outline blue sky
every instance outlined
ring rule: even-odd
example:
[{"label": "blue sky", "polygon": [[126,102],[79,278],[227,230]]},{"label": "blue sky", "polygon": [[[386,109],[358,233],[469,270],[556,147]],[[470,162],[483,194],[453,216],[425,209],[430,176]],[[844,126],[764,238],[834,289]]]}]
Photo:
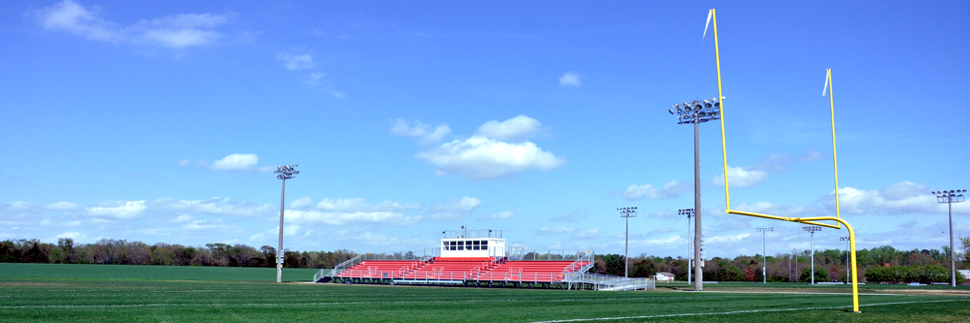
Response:
[{"label": "blue sky", "polygon": [[[729,160],[733,209],[787,216],[834,215],[829,100],[821,95],[826,68],[833,70],[842,214],[859,231],[859,247],[938,248],[948,242],[946,206],[937,204],[930,190],[968,188],[970,157],[962,103],[970,86],[969,37],[963,25],[970,10],[966,2],[609,2],[304,2],[80,1],[52,2],[4,1],[0,9],[0,239],[37,238],[51,243],[64,236],[86,243],[106,238],[199,245],[214,242],[275,246],[281,183],[268,171],[278,165],[299,163],[300,176],[287,182],[285,247],[299,250],[418,251],[435,246],[441,231],[461,228],[502,229],[508,242],[530,250],[593,249],[598,253],[623,253],[624,222],[615,208],[637,205],[640,215],[630,221],[630,254],[686,255],[686,220],[676,210],[693,207],[692,130],[665,112],[674,103],[717,97],[713,38],[701,39],[708,8],[717,8]],[[701,126],[701,179],[707,256],[761,253],[757,227],[774,226],[767,238],[769,254],[810,247],[803,225],[724,214],[724,189],[715,182],[722,170],[719,127],[713,122]],[[970,204],[954,204],[955,235],[970,236]],[[842,248],[845,231],[824,230],[816,235],[816,248]]]}]

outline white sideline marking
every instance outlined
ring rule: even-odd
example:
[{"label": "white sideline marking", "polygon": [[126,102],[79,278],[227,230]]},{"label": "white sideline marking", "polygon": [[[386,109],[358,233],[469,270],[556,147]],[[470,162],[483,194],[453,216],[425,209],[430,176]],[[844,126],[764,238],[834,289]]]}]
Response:
[{"label": "white sideline marking", "polygon": [[[490,298],[484,299],[449,300],[443,301],[397,301],[393,302],[373,301],[341,302],[319,302],[297,303],[157,303],[135,304],[103,304],[81,305],[0,305],[0,309],[20,309],[43,308],[126,308],[149,307],[174,307],[178,306],[195,307],[224,306],[245,306],[249,307],[268,306],[313,306],[328,305],[332,306],[349,305],[386,304],[426,304],[459,303],[518,302],[524,300],[517,298]],[[621,301],[654,300],[661,297],[650,296],[648,297],[610,298],[594,298],[599,301],[606,301],[610,300]],[[589,298],[580,298],[550,299],[545,301],[552,302],[588,302]],[[675,299],[690,299],[695,297],[688,296],[684,297],[662,297],[666,300]],[[818,293],[804,293],[799,295],[811,296]]]},{"label": "white sideline marking", "polygon": [[[527,299],[509,298],[490,298],[486,299],[477,299],[434,301],[397,301],[391,302],[379,301],[330,302],[288,303],[157,303],[135,304],[103,304],[81,305],[0,305],[0,309],[56,308],[111,308],[116,307],[120,308],[131,307],[157,307],[180,306],[200,307],[213,306],[297,306],[342,305],[391,304],[425,304],[458,303],[499,302],[519,302]],[[627,300],[631,301],[656,299],[659,297],[649,297],[611,298],[595,298],[595,300],[606,301],[611,300],[622,301]],[[551,302],[586,302],[591,299],[579,297],[577,298],[553,299],[545,300]],[[695,297],[664,297],[664,299],[687,299]]]},{"label": "white sideline marking", "polygon": [[[745,310],[722,312],[690,313],[666,314],[637,316],[615,317],[593,318],[539,321],[535,321],[530,323],[550,323],[573,322],[596,321],[655,318],[676,317],[710,315],[725,315],[751,313],[778,312],[790,311],[834,309],[851,308],[851,304],[844,306],[818,307],[794,308],[772,309]],[[859,307],[882,306],[889,305],[912,304],[937,303],[948,302],[965,302],[968,300],[961,300],[956,300],[919,301],[903,302],[897,302],[862,304]]]},{"label": "white sideline marking", "polygon": [[[851,292],[842,293],[826,292],[759,292],[753,291],[749,292],[739,291],[706,291],[703,293],[722,293],[745,294],[783,294],[806,295],[852,295]],[[909,296],[906,294],[900,294],[878,293],[860,293],[857,295],[872,296]]]}]

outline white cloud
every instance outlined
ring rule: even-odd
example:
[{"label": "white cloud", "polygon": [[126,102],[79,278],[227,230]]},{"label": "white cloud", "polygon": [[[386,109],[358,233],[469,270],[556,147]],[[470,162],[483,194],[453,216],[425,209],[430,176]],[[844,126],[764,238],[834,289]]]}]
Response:
[{"label": "white cloud", "polygon": [[879,193],[884,199],[892,201],[904,200],[910,198],[930,194],[927,186],[921,185],[906,181],[898,183],[895,183],[880,189]]},{"label": "white cloud", "polygon": [[179,223],[185,223],[193,220],[194,218],[191,216],[187,214],[183,214],[176,218],[177,219],[172,220],[172,222]]},{"label": "white cloud", "polygon": [[193,162],[187,159],[183,159],[178,162],[178,165],[183,167],[192,166],[204,167],[208,166],[208,164],[205,160],[201,160],[201,159],[195,162]]},{"label": "white cloud", "polygon": [[573,222],[578,221],[587,217],[589,213],[589,208],[579,208],[568,214],[564,216],[550,218],[553,220],[556,221],[566,221]]},{"label": "white cloud", "polygon": [[591,239],[596,238],[600,236],[601,232],[599,229],[591,229],[576,233],[573,238],[580,239]]},{"label": "white cloud", "polygon": [[494,220],[509,219],[515,216],[514,212],[508,211],[504,211],[492,214],[491,214],[485,217],[484,219],[489,220]]},{"label": "white cloud", "polygon": [[825,212],[826,211],[818,207],[794,206],[790,206],[775,204],[767,202],[757,202],[753,204],[742,203],[734,208],[735,210],[772,215],[787,217],[797,217],[802,216],[817,215]]},{"label": "white cloud", "polygon": [[628,200],[651,199],[664,199],[677,197],[682,192],[689,189],[691,185],[682,181],[674,180],[665,184],[663,188],[659,190],[649,184],[643,185],[630,185],[627,189],[622,191],[618,190],[611,193],[613,195],[622,194],[623,198]]},{"label": "white cloud", "polygon": [[[866,190],[849,187],[839,188],[841,213],[846,214],[897,214],[945,212],[946,204],[938,204],[934,195],[930,194],[930,190],[925,186],[909,182],[899,182],[878,190]],[[835,212],[835,199],[834,191],[820,199],[829,212]],[[961,203],[953,204],[954,213],[970,214],[970,208]]]},{"label": "white cloud", "polygon": [[23,211],[28,210],[34,208],[35,205],[33,203],[21,201],[16,201],[9,204],[9,208],[13,210],[19,211]]},{"label": "white cloud", "polygon": [[[299,55],[282,52],[275,57],[283,62],[284,67],[289,70],[299,70],[311,68],[315,66],[312,55],[308,54],[301,54]],[[310,73],[311,79],[314,79],[313,85],[315,85],[323,75],[320,73]]]},{"label": "white cloud", "polygon": [[155,43],[166,47],[179,48],[208,45],[217,41],[223,35],[211,29],[228,21],[227,17],[223,15],[214,15],[210,13],[203,14],[185,14],[153,19],[149,21],[144,20],[134,25],[132,29],[139,31],[141,40]]},{"label": "white cloud", "polygon": [[214,162],[210,168],[214,170],[225,171],[244,171],[253,170],[259,159],[257,155],[253,154],[242,154],[234,153]]},{"label": "white cloud", "polygon": [[635,240],[631,240],[629,244],[636,246],[657,246],[655,245],[665,246],[682,244],[685,240],[685,238],[678,236],[671,236],[666,238],[648,239]]},{"label": "white cloud", "polygon": [[312,205],[312,199],[308,196],[290,202],[289,205],[290,208],[299,209],[304,209]]},{"label": "white cloud", "polygon": [[[286,219],[290,219],[297,223],[310,224],[310,223],[330,225],[344,225],[358,223],[370,223],[392,225],[406,225],[415,223],[420,220],[422,216],[405,216],[401,211],[417,209],[421,205],[411,204],[403,204],[398,202],[386,201],[374,205],[361,198],[343,198],[333,199],[325,198],[311,210],[286,209]],[[305,203],[310,204],[310,199],[306,198]]]},{"label": "white cloud", "polygon": [[539,229],[536,233],[536,235],[547,235],[566,234],[574,232],[576,230],[573,228],[559,226],[561,227],[543,227]]},{"label": "white cloud", "polygon": [[475,209],[481,205],[481,200],[477,198],[467,196],[463,198],[444,203],[439,203],[433,206],[433,209],[436,213],[432,215],[432,218],[437,219],[457,219],[465,217]]},{"label": "white cloud", "polygon": [[346,98],[346,94],[342,92],[333,90],[326,90],[328,93],[338,99],[344,99]]},{"label": "white cloud", "polygon": [[573,72],[567,72],[562,75],[559,79],[560,86],[578,86],[581,84],[581,80],[580,80],[582,76]]},{"label": "white cloud", "polygon": [[[728,177],[730,186],[739,188],[756,186],[761,184],[768,178],[770,174],[786,172],[792,164],[809,162],[823,159],[825,157],[819,151],[812,150],[802,154],[793,156],[784,153],[772,154],[753,165],[746,167],[736,167],[728,166]],[[712,178],[712,182],[716,185],[720,186],[724,184],[723,174],[717,174]]]},{"label": "white cloud", "polygon": [[45,29],[54,30],[61,30],[81,35],[90,39],[100,41],[116,41],[120,36],[114,25],[101,19],[96,14],[97,9],[93,12],[74,2],[69,0],[65,0],[50,6],[39,10],[38,15],[39,22],[43,25]]},{"label": "white cloud", "polygon": [[527,138],[528,136],[537,132],[541,128],[541,123],[537,120],[524,115],[520,115],[501,122],[497,120],[489,121],[482,125],[478,129],[478,134],[485,137],[501,140],[518,140]]},{"label": "white cloud", "polygon": [[218,230],[235,229],[235,227],[231,225],[216,223],[206,220],[197,220],[189,223],[181,227],[182,229],[195,231],[202,230]]},{"label": "white cloud", "polygon": [[78,209],[79,207],[77,204],[64,201],[60,201],[62,202],[57,202],[49,204],[42,206],[46,209],[58,211],[69,211]]},{"label": "white cloud", "polygon": [[770,173],[777,173],[786,172],[792,164],[814,161],[823,159],[824,157],[819,151],[812,150],[802,154],[794,156],[783,153],[773,154],[761,160],[757,163],[745,169],[764,171]]},{"label": "white cloud", "polygon": [[270,204],[258,204],[250,202],[243,202],[237,201],[227,198],[214,198],[206,200],[177,200],[169,198],[165,198],[152,201],[151,205],[153,209],[181,212],[199,213],[217,215],[227,215],[247,217],[261,216],[279,213],[275,211],[275,207]]},{"label": "white cloud", "polygon": [[37,20],[45,29],[63,31],[80,35],[92,40],[117,43],[124,42],[135,44],[152,44],[177,49],[188,47],[208,45],[217,41],[223,35],[213,29],[219,25],[225,24],[228,20],[227,15],[217,15],[209,13],[199,14],[182,14],[148,20],[142,20],[128,27],[121,27],[114,23],[102,19],[99,15],[100,11],[98,7],[90,10],[71,0],[65,0],[51,6],[40,9],[36,13]]},{"label": "white cloud", "polygon": [[451,131],[447,124],[442,124],[432,129],[430,125],[425,124],[418,122],[412,127],[404,119],[396,119],[391,127],[392,134],[400,136],[407,136],[417,138],[421,144],[425,144],[441,140],[446,135],[450,133]]},{"label": "white cloud", "polygon": [[417,157],[429,161],[437,167],[436,171],[440,174],[463,174],[472,180],[491,179],[501,178],[535,169],[547,171],[552,170],[564,164],[565,160],[543,150],[531,142],[515,143],[509,143],[479,136],[474,136],[468,139],[452,141],[430,151],[419,153]]},{"label": "white cloud", "polygon": [[707,243],[731,242],[736,242],[742,240],[751,236],[751,233],[740,233],[742,234],[731,235],[715,236],[708,238],[704,238],[704,242]]},{"label": "white cloud", "polygon": [[399,248],[420,248],[429,245],[433,245],[438,242],[429,239],[411,238],[407,238],[403,239],[398,237],[383,235],[357,229],[345,229],[334,232],[331,236],[336,240],[341,241],[349,241],[358,244],[377,246],[391,246],[398,250],[402,250]]},{"label": "white cloud", "polygon": [[295,223],[313,223],[329,225],[344,225],[356,223],[370,223],[392,225],[406,225],[415,223],[422,218],[419,216],[413,217],[404,215],[397,212],[375,211],[369,212],[360,211],[352,212],[323,212],[315,210],[306,211],[296,210],[286,210],[286,218],[291,220]]},{"label": "white cloud", "polygon": [[398,202],[386,201],[376,204],[371,204],[362,198],[344,198],[332,199],[326,198],[317,204],[318,209],[327,211],[348,212],[358,212],[362,211],[369,212],[378,211],[391,212],[395,212],[419,208],[419,205],[409,204],[402,204]]},{"label": "white cloud", "polygon": [[[728,171],[729,187],[738,187],[738,188],[755,186],[761,184],[769,175],[764,171],[728,166]],[[723,175],[718,174],[713,177],[712,182],[716,185],[724,185]]]},{"label": "white cloud", "polygon": [[[137,201],[124,201],[122,205],[114,206],[86,207],[86,209],[89,215],[102,216],[107,216],[124,219],[137,217],[147,209],[146,202],[145,200],[141,200]],[[110,204],[119,204],[117,202]]]}]

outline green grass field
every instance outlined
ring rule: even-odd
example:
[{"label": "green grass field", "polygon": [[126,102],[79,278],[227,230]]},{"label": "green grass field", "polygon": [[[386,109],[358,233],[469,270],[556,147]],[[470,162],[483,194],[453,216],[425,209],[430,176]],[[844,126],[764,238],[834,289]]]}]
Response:
[{"label": "green grass field", "polygon": [[[686,284],[660,284],[656,291],[616,292],[549,290],[351,285],[296,283],[276,284],[274,269],[190,267],[0,264],[0,321],[73,321],[77,322],[134,321],[192,322],[199,321],[252,321],[417,322],[528,322],[566,320],[587,321],[614,318],[609,322],[662,321],[666,322],[697,321],[722,322],[727,321],[762,322],[794,321],[905,322],[950,322],[970,320],[970,288],[960,286],[955,294],[948,286],[911,287],[907,286],[867,285],[861,287],[862,314],[846,312],[851,304],[848,286],[813,286],[779,283],[757,286],[752,283],[725,283],[707,286],[704,293],[685,292]],[[290,269],[287,281],[308,281],[315,271],[307,270],[302,278],[298,270]]]}]

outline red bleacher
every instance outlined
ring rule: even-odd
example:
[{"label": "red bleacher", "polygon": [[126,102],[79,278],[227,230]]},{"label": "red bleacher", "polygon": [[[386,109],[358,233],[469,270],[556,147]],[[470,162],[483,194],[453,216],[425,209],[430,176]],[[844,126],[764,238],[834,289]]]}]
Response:
[{"label": "red bleacher", "polygon": [[565,280],[567,274],[582,269],[589,262],[561,261],[506,261],[492,257],[482,258],[444,258],[436,257],[427,262],[415,261],[381,260],[366,260],[336,275],[345,278],[382,278],[424,280],[466,280],[489,281],[552,282]]},{"label": "red bleacher", "polygon": [[484,273],[478,276],[478,280],[507,281],[522,281],[545,282],[560,281],[564,280],[567,273],[576,271],[580,269],[588,263],[584,262],[577,263],[573,261],[509,261],[503,264],[500,264],[487,273]]},{"label": "red bleacher", "polygon": [[338,274],[337,277],[352,278],[398,278],[403,276],[406,272],[410,271],[419,266],[423,265],[422,261],[406,260],[408,261],[392,260],[366,260]]},{"label": "red bleacher", "polygon": [[407,279],[458,279],[465,280],[473,277],[483,270],[489,270],[493,265],[495,258],[442,258],[438,257],[423,265],[416,267],[414,271],[405,274],[402,278]]}]

